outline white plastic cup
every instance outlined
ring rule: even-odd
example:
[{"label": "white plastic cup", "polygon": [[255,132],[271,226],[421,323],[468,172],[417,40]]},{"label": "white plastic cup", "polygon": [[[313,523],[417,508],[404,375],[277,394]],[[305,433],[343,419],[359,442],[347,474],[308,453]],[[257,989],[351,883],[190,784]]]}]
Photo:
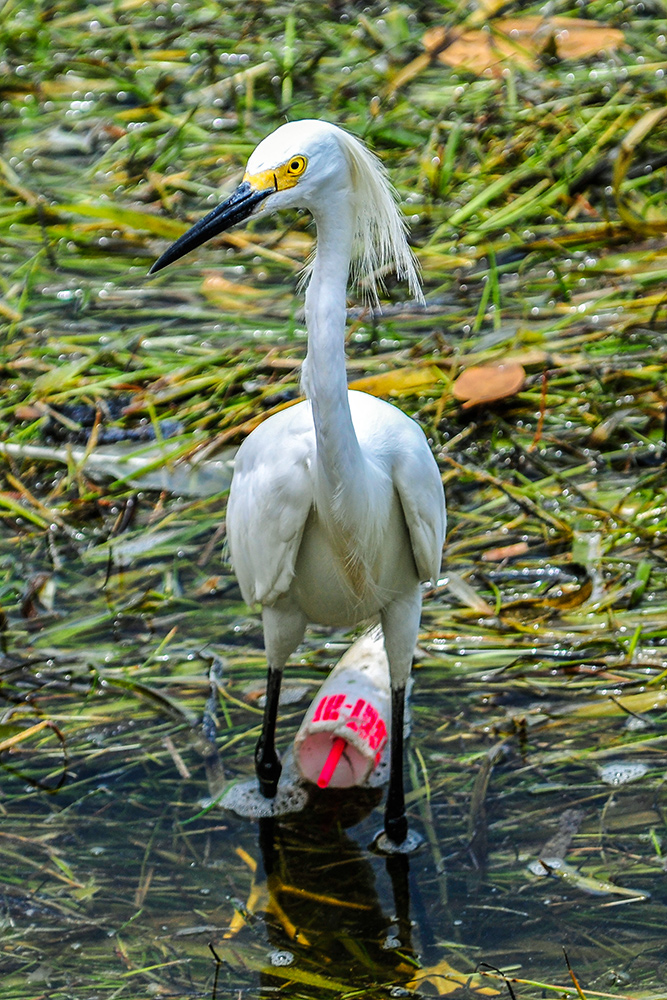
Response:
[{"label": "white plastic cup", "polygon": [[322,685],[306,714],[294,741],[295,757],[301,776],[321,787],[345,788],[365,784],[382,757],[384,748],[390,738],[391,696],[389,668],[381,630],[377,628],[361,636],[346,652]]}]

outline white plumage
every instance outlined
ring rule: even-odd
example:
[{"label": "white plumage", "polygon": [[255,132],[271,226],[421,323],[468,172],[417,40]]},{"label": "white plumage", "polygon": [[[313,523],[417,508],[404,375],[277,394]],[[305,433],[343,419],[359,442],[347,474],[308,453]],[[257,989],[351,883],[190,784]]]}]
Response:
[{"label": "white plumage", "polygon": [[[363,459],[363,482],[340,483],[337,497],[317,487],[318,451],[310,400],[291,407],[265,421],[247,438],[237,455],[227,514],[227,528],[232,562],[247,604],[272,604],[293,586],[308,620],[328,625],[350,625],[377,614],[398,590],[398,561],[421,580],[434,580],[439,570],[439,552],[442,545],[442,520],[432,517],[432,503],[442,489],[438,473],[420,427],[394,406],[361,392],[347,392],[354,433]],[[321,550],[323,560],[308,554],[315,545]],[[317,584],[322,574],[324,586]]]},{"label": "white plumage", "polygon": [[413,295],[421,295],[418,276],[392,189],[378,160],[357,140],[336,126],[317,120],[285,124],[260,143],[249,160],[243,183],[231,197],[183,236],[154,266],[154,271],[242,218],[283,208],[304,207],[312,213],[317,229],[317,252],[310,267],[306,299],[308,347],[302,378],[306,400],[267,419],[248,437],[238,452],[227,514],[227,529],[233,565],[246,602],[261,604],[269,672],[263,732],[256,753],[257,772],[264,795],[275,795],[281,767],[273,746],[280,678],[287,659],[303,638],[307,623],[352,626],[376,617],[381,621],[392,680],[392,731],[390,779],[384,826],[390,847],[399,848],[407,839],[402,773],[403,699],[417,637],[421,607],[420,582],[438,577],[445,527],[445,504],[440,474],[422,430],[398,408],[363,393],[348,391],[344,358],[347,282],[352,274],[371,298],[376,298],[376,276],[390,266],[408,283]]}]

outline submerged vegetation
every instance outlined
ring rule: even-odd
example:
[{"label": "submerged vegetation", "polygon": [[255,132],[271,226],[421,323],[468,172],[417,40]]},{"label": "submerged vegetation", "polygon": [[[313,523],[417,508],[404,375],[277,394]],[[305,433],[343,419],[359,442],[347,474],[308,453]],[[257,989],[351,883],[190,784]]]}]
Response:
[{"label": "submerged vegetation", "polygon": [[[667,489],[664,439],[667,347],[666,6],[659,0],[616,2],[359,4],[124,0],[95,4],[6,0],[0,11],[0,326],[1,332],[0,483],[0,999],[7,1000],[212,996],[307,997],[425,995],[667,998]],[[155,280],[145,274],[158,253],[237,181],[255,143],[284,119],[323,116],[365,138],[384,161],[404,203],[425,285],[427,307],[411,302],[389,274],[383,311],[350,303],[350,382],[397,402],[426,428],[443,473],[451,517],[440,582],[427,593],[413,699],[409,810],[427,845],[406,867],[366,851],[380,820],[377,795],[317,796],[305,814],[258,828],[209,804],[227,780],[250,774],[265,669],[258,616],[244,606],[223,552],[225,503],[232,450],[262,416],[296,397],[306,337],[294,278],[313,246],[308,216],[277,217],[227,235]],[[281,732],[293,735],[314,688],[350,638],[314,628],[287,680]]]}]

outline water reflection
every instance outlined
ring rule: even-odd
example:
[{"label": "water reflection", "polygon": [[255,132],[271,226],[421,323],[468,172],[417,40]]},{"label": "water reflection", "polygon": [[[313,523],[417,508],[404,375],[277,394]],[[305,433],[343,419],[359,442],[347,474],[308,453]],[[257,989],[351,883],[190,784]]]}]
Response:
[{"label": "water reflection", "polygon": [[227,932],[215,948],[233,958],[252,935],[256,946],[263,937],[264,961],[254,965],[261,989],[303,996],[304,986],[342,993],[360,989],[367,995],[401,995],[401,991],[422,991],[449,994],[466,987],[469,995],[497,996],[499,990],[475,973],[475,962],[457,942],[457,933],[438,872],[434,869],[427,845],[417,854],[385,856],[373,853],[368,847],[373,838],[371,811],[379,804],[379,792],[328,791],[313,795],[308,811],[296,816],[261,819],[257,830],[258,858],[246,905],[241,905]]},{"label": "water reflection", "polygon": [[[311,811],[288,819],[265,818],[259,821],[258,844],[260,862],[247,907],[262,915],[270,948],[269,961],[273,966],[294,965],[326,975],[353,977],[351,981],[404,982],[410,979],[418,962],[413,948],[410,909],[410,863],[407,856],[378,857],[373,855],[347,831],[379,802],[379,792],[353,796],[328,792],[315,804],[316,822]],[[262,986],[276,986],[277,978],[265,969],[261,974]],[[390,904],[381,905],[377,882],[384,878],[383,894]]]}]

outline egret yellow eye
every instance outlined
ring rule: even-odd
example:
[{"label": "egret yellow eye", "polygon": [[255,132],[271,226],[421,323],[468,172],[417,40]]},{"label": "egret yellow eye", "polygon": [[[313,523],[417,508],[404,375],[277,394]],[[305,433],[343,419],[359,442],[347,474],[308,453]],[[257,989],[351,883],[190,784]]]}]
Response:
[{"label": "egret yellow eye", "polygon": [[306,168],[307,164],[307,160],[302,154],[294,157],[287,163],[286,167],[288,175],[295,177],[300,176]]}]

